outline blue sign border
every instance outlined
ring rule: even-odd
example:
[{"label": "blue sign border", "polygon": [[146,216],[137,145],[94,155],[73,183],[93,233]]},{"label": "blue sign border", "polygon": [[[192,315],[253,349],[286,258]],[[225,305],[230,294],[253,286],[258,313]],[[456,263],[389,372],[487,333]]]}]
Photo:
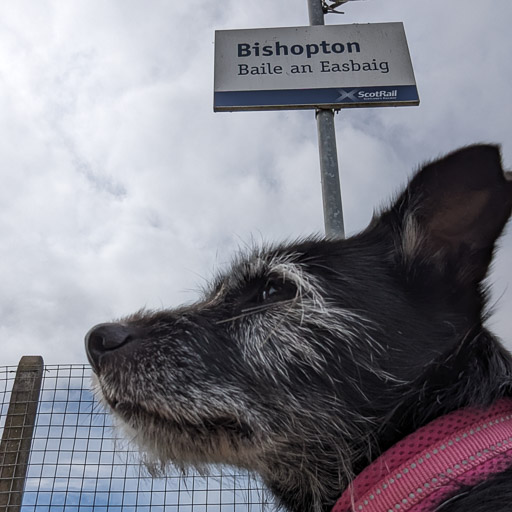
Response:
[{"label": "blue sign border", "polygon": [[339,108],[414,105],[419,105],[419,97],[416,85],[406,86],[383,86],[346,88],[342,87],[332,88],[275,90],[238,91],[214,92],[214,111],[251,110],[300,109],[311,109],[319,107],[335,109]]}]

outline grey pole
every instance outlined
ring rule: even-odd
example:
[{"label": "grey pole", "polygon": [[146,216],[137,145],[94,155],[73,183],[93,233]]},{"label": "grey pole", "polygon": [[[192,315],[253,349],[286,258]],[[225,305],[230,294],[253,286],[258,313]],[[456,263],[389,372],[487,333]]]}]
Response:
[{"label": "grey pole", "polygon": [[[345,238],[342,205],[336,142],[334,123],[334,111],[329,109],[317,109],[316,113],[319,148],[325,230],[327,238]],[[310,25],[324,25],[324,15],[321,0],[308,0],[308,6]]]},{"label": "grey pole", "polygon": [[23,356],[19,363],[11,394],[10,404],[7,413],[0,448],[0,512],[20,512],[29,459],[43,372],[43,359],[39,356]]}]

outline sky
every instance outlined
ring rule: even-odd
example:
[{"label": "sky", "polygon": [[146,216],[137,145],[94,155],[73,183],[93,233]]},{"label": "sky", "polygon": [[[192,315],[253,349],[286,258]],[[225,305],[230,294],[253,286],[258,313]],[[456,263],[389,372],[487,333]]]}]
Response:
[{"label": "sky", "polygon": [[[19,0],[0,3],[0,365],[15,365],[22,355],[42,355],[47,364],[86,362],[82,338],[92,325],[120,317],[142,308],[170,307],[195,300],[206,281],[227,265],[240,246],[291,239],[324,231],[316,127],[313,111],[213,113],[214,30],[308,25],[307,0],[213,1],[114,0],[32,1]],[[422,103],[417,107],[346,109],[335,117],[346,232],[351,235],[366,227],[375,208],[384,205],[422,163],[464,145],[482,141],[501,143],[505,167],[512,168],[512,70],[510,25],[512,4],[509,0],[365,0],[344,5],[345,15],[328,15],[328,24],[403,21]],[[490,278],[495,313],[488,324],[512,349],[512,235],[510,227],[502,241]]]}]

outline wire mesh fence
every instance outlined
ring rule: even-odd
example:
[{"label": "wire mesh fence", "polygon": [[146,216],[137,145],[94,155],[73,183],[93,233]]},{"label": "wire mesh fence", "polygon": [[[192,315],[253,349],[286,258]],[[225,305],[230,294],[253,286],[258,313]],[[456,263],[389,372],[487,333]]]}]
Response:
[{"label": "wire mesh fence", "polygon": [[[89,389],[91,367],[84,365],[51,365],[44,368],[21,506],[16,508],[14,503],[6,505],[5,511],[41,512],[45,511],[60,512],[151,512],[155,511],[182,512],[204,511],[209,512],[273,512],[275,508],[261,483],[250,475],[228,467],[221,467],[208,476],[193,474],[184,476],[176,472],[152,479],[137,454],[126,444],[115,438],[108,413],[97,403]],[[0,367],[0,436],[8,427],[5,423],[17,367]],[[3,441],[4,453],[0,453],[0,468],[7,466],[8,454]],[[0,495],[7,492],[3,486]]]}]

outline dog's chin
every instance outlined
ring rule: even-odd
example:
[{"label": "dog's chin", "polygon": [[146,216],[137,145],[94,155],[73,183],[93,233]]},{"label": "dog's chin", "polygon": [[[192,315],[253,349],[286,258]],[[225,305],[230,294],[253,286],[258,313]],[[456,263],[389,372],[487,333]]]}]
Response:
[{"label": "dog's chin", "polygon": [[208,466],[216,464],[235,465],[248,468],[247,461],[254,457],[254,432],[250,426],[234,417],[224,416],[210,417],[195,421],[162,411],[149,411],[142,405],[104,398],[116,419],[116,427],[122,430],[125,437],[135,444],[143,454],[144,462],[152,474],[159,474],[169,465],[176,466],[182,470],[192,467],[204,473]]}]

